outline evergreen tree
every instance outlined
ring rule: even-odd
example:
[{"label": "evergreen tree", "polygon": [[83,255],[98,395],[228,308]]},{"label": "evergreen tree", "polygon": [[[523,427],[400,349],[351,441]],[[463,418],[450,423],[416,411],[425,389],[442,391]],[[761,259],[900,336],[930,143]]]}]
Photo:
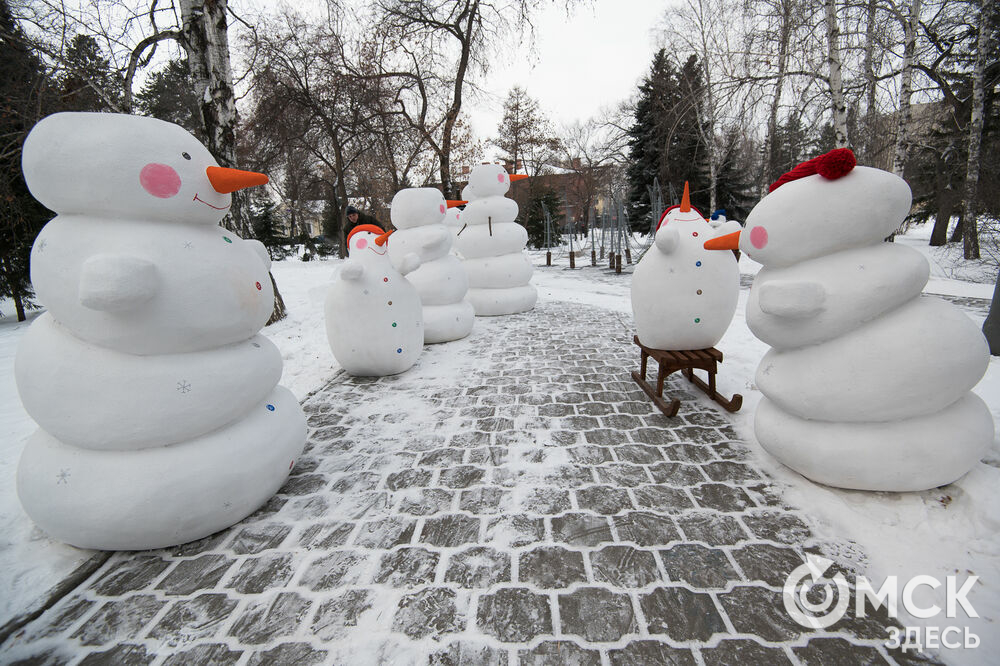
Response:
[{"label": "evergreen tree", "polygon": [[628,214],[634,231],[645,231],[649,229],[651,212],[648,188],[657,177],[664,191],[682,191],[685,182],[689,182],[692,202],[705,212],[709,199],[709,182],[704,170],[705,151],[697,113],[698,103],[706,91],[697,57],[693,55],[679,67],[671,59],[664,48],[655,53],[650,72],[639,87],[640,97],[636,107],[635,122],[629,131],[630,162],[626,173],[630,187]]},{"label": "evergreen tree", "polygon": [[493,141],[501,151],[500,158],[511,165],[512,172],[516,173],[522,171],[532,176],[537,175],[559,144],[552,129],[551,124],[541,112],[537,101],[527,95],[526,91],[518,86],[514,86],[509,93],[504,105],[504,116],[498,128],[498,137]]},{"label": "evergreen tree", "polygon": [[63,109],[69,111],[117,111],[119,103],[123,95],[123,82],[111,69],[109,60],[105,58],[97,41],[91,35],[77,34],[72,39],[65,53],[64,68],[57,77],[60,99]]},{"label": "evergreen tree", "polygon": [[254,234],[254,238],[258,240],[267,248],[272,260],[284,258],[283,243],[287,241],[278,233],[278,226],[279,222],[275,205],[265,191],[255,191],[251,197],[249,208],[251,226]]},{"label": "evergreen tree", "polygon": [[135,107],[139,113],[177,124],[189,131],[201,141],[205,143],[204,128],[201,119],[199,102],[194,93],[194,87],[186,59],[171,60],[163,69],[151,74],[135,97]]},{"label": "evergreen tree", "polygon": [[[739,129],[734,128],[725,135],[723,144],[718,151],[719,164],[717,176],[716,192],[718,205],[727,210],[727,218],[743,221],[757,201],[754,195],[754,186],[751,175],[753,171],[753,145],[749,142],[745,142]],[[712,211],[703,211],[708,215]]]},{"label": "evergreen tree", "polygon": [[630,153],[630,160],[627,170],[627,177],[630,185],[629,208],[630,220],[649,220],[651,205],[647,188],[658,175],[665,141],[663,124],[657,114],[657,100],[665,95],[673,75],[673,68],[663,48],[655,54],[649,74],[639,86],[640,95],[635,112],[635,124],[628,130]]},{"label": "evergreen tree", "polygon": [[19,322],[26,318],[25,310],[34,308],[29,272],[30,251],[37,234],[52,215],[32,197],[28,190],[21,171],[21,153],[24,140],[35,122],[54,110],[56,105],[50,80],[41,61],[23,45],[23,34],[11,15],[7,1],[0,0],[0,296],[13,299]]},{"label": "evergreen tree", "polygon": [[547,209],[551,217],[552,229],[553,236],[552,240],[553,244],[558,244],[558,229],[564,218],[563,210],[564,202],[552,188],[544,185],[540,185],[532,188],[529,193],[528,204],[525,209],[521,223],[528,232],[528,246],[538,249],[546,247],[545,219],[543,210],[543,206]]}]

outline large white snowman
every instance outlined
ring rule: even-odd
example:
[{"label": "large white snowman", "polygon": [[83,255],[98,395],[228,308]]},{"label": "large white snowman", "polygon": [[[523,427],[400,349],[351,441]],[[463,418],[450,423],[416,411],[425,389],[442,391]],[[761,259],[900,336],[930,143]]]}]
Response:
[{"label": "large white snowman", "polygon": [[41,302],[49,309],[28,330],[17,351],[15,374],[21,401],[40,428],[28,441],[18,466],[18,495],[27,514],[51,536],[77,546],[104,549],[155,549],[200,538],[242,520],[281,487],[305,442],[305,418],[294,396],[278,384],[283,364],[277,347],[258,334],[274,306],[267,252],[258,241],[245,241],[217,225],[231,205],[231,191],[266,182],[265,175],[221,168],[202,144],[180,126],[150,118],[115,114],[61,113],[42,119],[29,134],[23,150],[23,172],[32,195],[58,215],[41,230],[31,252],[31,279]]},{"label": "large white snowman", "polygon": [[381,376],[401,373],[412,367],[419,358],[424,342],[424,324],[420,299],[415,287],[404,276],[412,273],[420,264],[420,258],[412,252],[404,256],[398,272],[388,257],[389,237],[395,242],[396,233],[386,232],[373,224],[356,226],[348,237],[349,257],[339,270],[326,296],[325,313],[327,335],[334,357],[348,373],[358,376]]},{"label": "large white snowman", "polygon": [[504,196],[513,181],[527,176],[508,175],[502,165],[494,164],[481,164],[472,169],[468,186],[463,191],[463,196],[468,195],[469,201],[461,215],[461,228],[455,240],[455,250],[463,259],[463,265],[468,274],[470,288],[468,296],[477,316],[493,316],[511,314],[532,310],[537,300],[537,290],[530,283],[533,267],[524,250],[527,243],[527,230],[515,221],[518,213],[517,202]]},{"label": "large white snowman", "polygon": [[898,228],[911,207],[911,190],[901,178],[882,170],[856,166],[850,150],[839,149],[801,165],[781,179],[749,215],[738,248],[765,266],[756,277],[747,306],[747,324],[756,336],[772,346],[757,368],[756,383],[764,395],[756,413],[755,430],[761,445],[783,463],[811,479],[829,485],[853,489],[903,491],[927,489],[955,481],[977,463],[993,440],[994,426],[988,407],[971,391],[987,369],[989,353],[980,329],[953,305],[921,293],[930,273],[926,259],[913,249],[882,240]]},{"label": "large white snowman", "polygon": [[397,228],[389,245],[389,256],[396,267],[400,268],[408,254],[416,253],[420,260],[420,266],[407,276],[415,287],[423,306],[424,342],[430,344],[452,341],[467,337],[473,328],[475,312],[467,299],[469,280],[460,260],[450,253],[455,235],[444,222],[451,217],[449,213],[465,201],[446,201],[439,190],[432,188],[407,188],[396,193],[391,204],[391,220]]},{"label": "large white snowman", "polygon": [[674,350],[695,350],[713,347],[724,335],[735,313],[739,288],[739,271],[734,256],[706,250],[703,244],[718,233],[699,212],[690,205],[688,186],[685,182],[682,203],[665,211],[656,230],[654,242],[635,268],[631,288],[631,299],[637,337],[642,344],[655,349]]}]

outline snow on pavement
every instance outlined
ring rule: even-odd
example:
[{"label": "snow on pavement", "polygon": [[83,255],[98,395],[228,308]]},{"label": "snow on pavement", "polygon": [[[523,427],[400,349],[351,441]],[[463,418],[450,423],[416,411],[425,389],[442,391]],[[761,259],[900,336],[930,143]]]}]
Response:
[{"label": "snow on pavement", "polygon": [[[1000,446],[995,439],[993,451],[970,474],[945,488],[919,493],[896,494],[843,491],[813,484],[777,463],[755,445],[752,426],[754,409],[761,396],[752,384],[756,366],[768,347],[752,336],[746,326],[744,312],[748,289],[742,289],[734,323],[718,346],[726,356],[718,377],[720,393],[744,395],[744,407],[732,418],[740,437],[752,445],[760,465],[786,488],[786,500],[828,523],[832,532],[857,542],[870,576],[874,581],[894,573],[904,580],[913,575],[977,574],[981,580],[968,597],[982,617],[967,624],[985,641],[981,649],[942,655],[951,663],[987,663],[1000,633],[995,629],[1000,613],[1000,504],[996,490],[1000,485]],[[0,454],[0,571],[0,627],[12,617],[30,610],[46,591],[93,554],[52,541],[35,529],[18,504],[15,491],[15,466],[24,442],[35,427],[20,406],[14,383],[13,360],[17,344],[29,324],[0,319]],[[285,362],[282,381],[300,400],[326,383],[339,371],[326,342],[322,305],[325,287],[338,260],[305,262],[289,260],[274,263],[274,274],[289,311],[288,318],[263,330],[280,348]],[[618,276],[601,268],[589,268],[589,256],[576,271],[567,270],[564,256],[560,266],[544,267],[544,253],[536,253],[534,281],[541,301],[578,303],[608,310],[608,327],[631,329],[628,273]],[[932,278],[925,291],[929,293],[989,299],[994,286],[951,279],[925,247],[921,229],[897,240],[921,250],[932,262]],[[992,409],[996,423],[1000,423],[1000,358],[993,358],[986,375],[975,390]],[[439,365],[443,380],[460,381],[462,362],[433,353],[426,359]],[[743,256],[740,271],[751,276],[760,266]],[[985,316],[984,308],[963,308],[979,321]],[[474,357],[475,350],[465,346],[454,351]],[[599,330],[583,330],[580,336],[601,335]]]}]

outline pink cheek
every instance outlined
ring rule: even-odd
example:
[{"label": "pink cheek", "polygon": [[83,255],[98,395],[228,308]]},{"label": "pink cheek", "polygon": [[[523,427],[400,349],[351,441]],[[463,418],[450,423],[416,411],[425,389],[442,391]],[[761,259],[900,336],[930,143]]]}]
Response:
[{"label": "pink cheek", "polygon": [[159,198],[169,198],[175,196],[181,188],[181,179],[175,170],[167,165],[155,163],[149,163],[142,168],[139,178],[141,186],[150,194]]},{"label": "pink cheek", "polygon": [[505,181],[505,177],[504,174],[498,174],[497,177],[498,183],[502,183]]},{"label": "pink cheek", "polygon": [[765,228],[760,226],[755,226],[750,232],[750,241],[753,246],[758,249],[763,249],[766,245],[768,241],[768,234]]},{"label": "pink cheek", "polygon": [[364,249],[366,248],[368,243],[365,239],[359,239],[356,244],[357,249]]},{"label": "pink cheek", "polygon": [[440,207],[440,211],[443,215],[445,213],[447,209],[445,204],[441,204]]}]

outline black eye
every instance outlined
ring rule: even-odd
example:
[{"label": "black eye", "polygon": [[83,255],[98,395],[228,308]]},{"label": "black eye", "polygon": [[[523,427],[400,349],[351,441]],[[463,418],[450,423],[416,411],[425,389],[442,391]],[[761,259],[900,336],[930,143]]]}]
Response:
[{"label": "black eye", "polygon": [[187,152],[183,152],[182,155],[183,158],[187,160],[191,160],[191,157]]}]

